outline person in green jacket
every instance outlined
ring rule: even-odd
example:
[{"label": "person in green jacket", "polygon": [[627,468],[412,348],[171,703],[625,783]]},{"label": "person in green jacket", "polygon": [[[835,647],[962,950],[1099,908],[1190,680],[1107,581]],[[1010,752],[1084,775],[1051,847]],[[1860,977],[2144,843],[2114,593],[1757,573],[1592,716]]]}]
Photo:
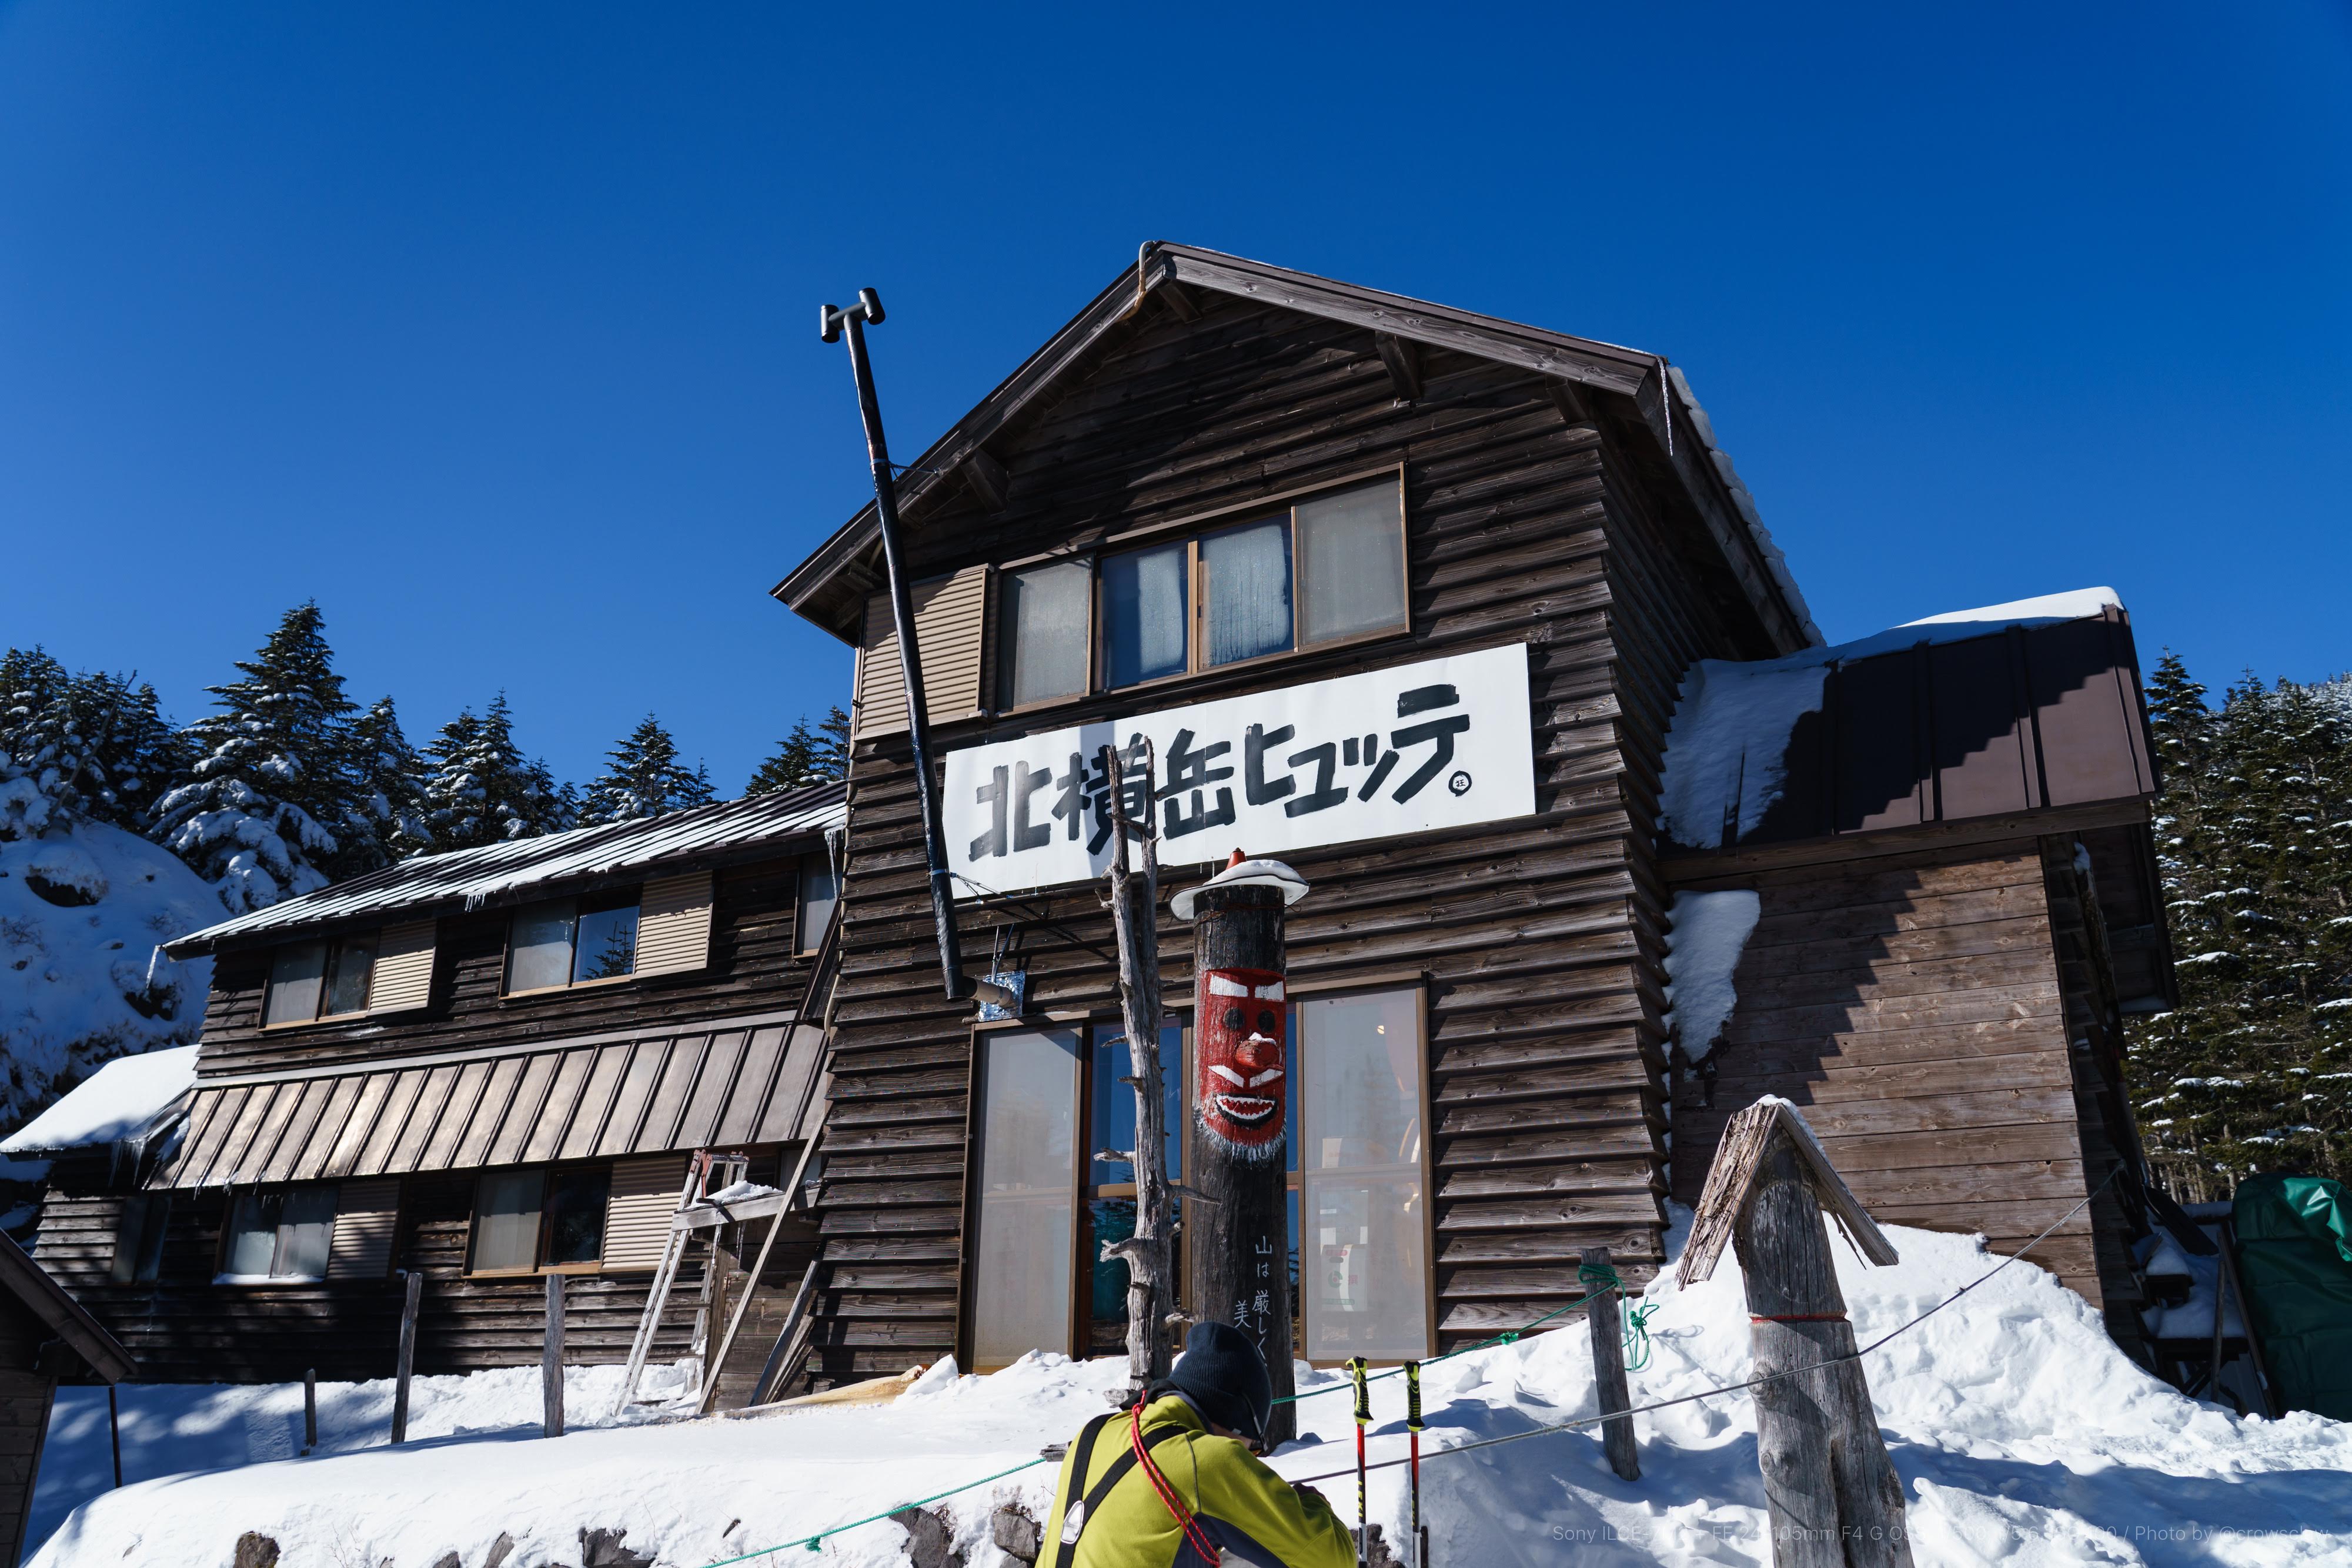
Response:
[{"label": "person in green jacket", "polygon": [[1214,1568],[1226,1557],[1263,1568],[1352,1568],[1357,1557],[1351,1535],[1319,1492],[1286,1481],[1254,1456],[1271,1412],[1271,1381],[1253,1341],[1225,1323],[1195,1324],[1169,1378],[1148,1390],[1140,1415],[1132,1409],[1096,1418],[1084,1428],[1065,1456],[1036,1568]]}]

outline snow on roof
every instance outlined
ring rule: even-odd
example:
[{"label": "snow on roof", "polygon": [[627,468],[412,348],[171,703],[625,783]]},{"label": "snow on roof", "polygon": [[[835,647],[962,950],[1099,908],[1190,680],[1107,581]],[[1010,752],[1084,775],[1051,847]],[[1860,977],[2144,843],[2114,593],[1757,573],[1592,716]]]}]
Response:
[{"label": "snow on roof", "polygon": [[1753,832],[1782,791],[1788,743],[1799,719],[1822,708],[1825,674],[1834,664],[1929,643],[1943,643],[1991,634],[2011,626],[2032,627],[2095,616],[2123,602],[2111,588],[2095,587],[1930,616],[1841,644],[1818,646],[1769,661],[1701,660],[1684,677],[1667,739],[1659,827],[1672,842],[1707,848],[1724,841],[1727,802],[1737,802],[1736,841]]},{"label": "snow on roof", "polygon": [[121,1058],[110,1062],[0,1144],[0,1155],[37,1154],[98,1146],[143,1137],[194,1086],[198,1046],[192,1045]]},{"label": "snow on roof", "polygon": [[658,862],[766,841],[814,836],[846,821],[846,788],[841,781],[829,782],[643,819],[433,855],[424,855],[197,931],[165,946],[174,956],[211,951],[226,941],[394,911],[457,904],[471,909],[492,898],[540,884],[644,868]]}]

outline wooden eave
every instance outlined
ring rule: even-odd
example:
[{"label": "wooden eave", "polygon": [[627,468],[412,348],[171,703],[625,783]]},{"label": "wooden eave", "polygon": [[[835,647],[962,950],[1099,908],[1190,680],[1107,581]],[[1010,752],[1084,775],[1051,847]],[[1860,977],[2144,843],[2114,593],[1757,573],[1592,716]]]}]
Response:
[{"label": "wooden eave", "polygon": [[[1726,480],[1699,441],[1696,414],[1674,383],[1663,357],[1182,245],[1154,241],[1103,291],[922,454],[899,482],[898,506],[911,524],[932,500],[974,485],[966,465],[994,465],[985,444],[1075,369],[1154,291],[1182,285],[1361,327],[1376,336],[1452,350],[1517,368],[1556,382],[1564,409],[1605,394],[1624,415],[1647,427],[1779,653],[1793,652],[1818,641],[1806,615],[1781,591]],[[772,596],[845,643],[856,643],[862,603],[883,581],[874,505],[870,502],[772,589]]]},{"label": "wooden eave", "polygon": [[0,1282],[29,1311],[42,1321],[92,1372],[110,1385],[136,1375],[138,1365],[124,1347],[12,1239],[0,1234]]}]

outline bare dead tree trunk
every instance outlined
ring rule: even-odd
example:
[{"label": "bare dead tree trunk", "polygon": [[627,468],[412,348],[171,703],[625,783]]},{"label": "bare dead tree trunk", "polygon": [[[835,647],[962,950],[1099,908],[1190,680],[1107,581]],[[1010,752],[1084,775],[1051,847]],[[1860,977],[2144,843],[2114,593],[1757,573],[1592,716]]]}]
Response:
[{"label": "bare dead tree trunk", "polygon": [[[1125,768],[1116,746],[1102,748],[1111,802],[1114,853],[1108,873],[1109,898],[1117,936],[1121,1009],[1134,1074],[1125,1079],[1136,1093],[1136,1145],[1130,1153],[1138,1189],[1133,1236],[1104,1246],[1103,1257],[1124,1260],[1129,1270],[1127,1340],[1132,1382],[1139,1390],[1165,1376],[1171,1364],[1164,1321],[1172,1308],[1172,1216],[1165,1166],[1164,1073],[1159,1048],[1162,1011],[1157,931],[1159,871],[1153,752],[1147,741],[1141,760],[1139,825],[1128,813]],[[1129,842],[1140,837],[1141,870],[1129,869]]]}]

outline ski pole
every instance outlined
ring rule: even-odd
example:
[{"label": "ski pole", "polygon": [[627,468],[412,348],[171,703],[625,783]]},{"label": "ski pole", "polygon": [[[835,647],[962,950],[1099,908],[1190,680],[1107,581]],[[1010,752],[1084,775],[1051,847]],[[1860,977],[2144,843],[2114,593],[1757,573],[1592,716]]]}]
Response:
[{"label": "ski pole", "polygon": [[1359,1513],[1357,1538],[1359,1564],[1369,1566],[1368,1501],[1366,1474],[1366,1428],[1370,1416],[1367,1375],[1367,1361],[1361,1356],[1355,1356],[1346,1363],[1353,1382],[1356,1438]]},{"label": "ski pole", "polygon": [[1419,1361],[1408,1360],[1402,1365],[1408,1397],[1407,1425],[1410,1446],[1410,1531],[1408,1538],[1412,1543],[1413,1568],[1429,1568],[1426,1527],[1422,1523],[1420,1485],[1420,1434],[1423,1428]]}]

